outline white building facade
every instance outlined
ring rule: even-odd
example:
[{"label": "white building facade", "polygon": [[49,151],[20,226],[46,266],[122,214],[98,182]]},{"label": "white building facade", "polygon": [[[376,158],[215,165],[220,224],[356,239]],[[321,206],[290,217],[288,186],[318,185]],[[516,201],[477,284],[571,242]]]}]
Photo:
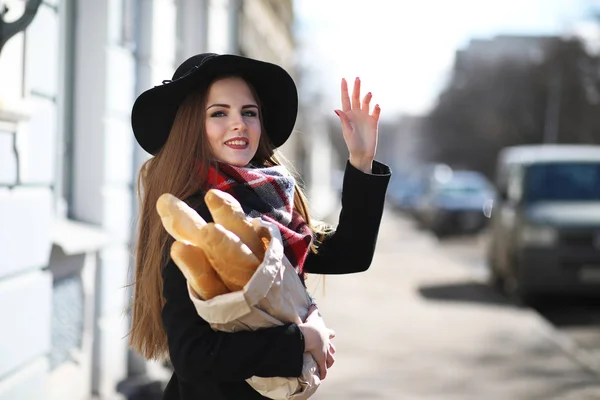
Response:
[{"label": "white building facade", "polygon": [[[130,127],[130,108],[139,93],[170,78],[176,66],[190,55],[206,51],[221,53],[232,52],[279,63],[293,72],[293,1],[229,0],[43,0],[30,26],[8,40],[0,53],[0,255],[0,321],[4,329],[0,329],[0,400],[61,399],[124,399],[117,387],[128,381],[162,379],[160,366],[145,362],[128,349],[126,336],[129,328],[128,302],[137,208],[136,173],[147,156],[135,142]],[[331,156],[326,139],[316,153],[320,159],[304,157],[316,143],[306,137],[289,143],[283,152],[290,160],[312,163],[306,182],[321,182],[323,192],[308,192],[329,199],[318,206],[317,213],[326,214],[335,208],[335,200],[327,190],[326,179]],[[1,17],[7,22],[20,18],[26,3],[20,0],[0,0],[9,11]]]}]

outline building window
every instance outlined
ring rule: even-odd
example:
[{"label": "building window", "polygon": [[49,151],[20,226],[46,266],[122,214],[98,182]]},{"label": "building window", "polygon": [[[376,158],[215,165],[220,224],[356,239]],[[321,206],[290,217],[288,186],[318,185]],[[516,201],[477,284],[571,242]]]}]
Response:
[{"label": "building window", "polygon": [[120,45],[129,49],[133,50],[135,43],[136,11],[136,0],[122,0],[121,25],[120,41],[121,41]]},{"label": "building window", "polygon": [[53,285],[51,342],[50,361],[50,368],[54,369],[61,364],[68,361],[72,361],[72,357],[73,351],[81,349],[82,343],[84,324],[84,295],[81,277],[80,273],[74,273],[67,276],[55,279]]},{"label": "building window", "polygon": [[60,50],[58,90],[57,96],[58,114],[57,155],[55,159],[55,167],[56,173],[54,185],[55,210],[57,217],[67,218],[69,205],[72,193],[73,155],[73,107],[74,86],[73,80],[75,65],[75,16],[74,7],[75,0],[64,0],[57,10],[59,19],[60,31]]}]

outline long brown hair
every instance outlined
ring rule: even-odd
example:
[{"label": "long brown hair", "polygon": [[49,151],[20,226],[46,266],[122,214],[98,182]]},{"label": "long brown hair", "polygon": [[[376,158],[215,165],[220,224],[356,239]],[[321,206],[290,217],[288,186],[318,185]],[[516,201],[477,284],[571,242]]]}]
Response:
[{"label": "long brown hair", "polygon": [[[136,245],[134,292],[132,308],[132,322],[129,345],[148,359],[163,359],[169,356],[166,334],[161,319],[161,312],[165,302],[162,293],[162,269],[169,261],[169,248],[172,240],[162,225],[155,206],[160,194],[170,193],[179,198],[185,200],[204,186],[212,155],[206,136],[205,127],[205,109],[209,85],[190,93],[178,108],[167,142],[159,152],[141,166],[137,180],[138,198],[140,208],[138,234]],[[316,253],[319,241],[329,230],[325,224],[315,228],[311,219],[306,197],[299,184],[295,186],[294,206],[310,227],[316,237],[310,250]],[[282,165],[284,161],[287,168],[292,168],[290,164],[278,155],[270,142],[263,126],[261,117],[261,138],[253,163],[266,166]],[[251,90],[261,110],[259,99],[253,87],[249,84]],[[294,170],[289,171],[299,179]]]}]

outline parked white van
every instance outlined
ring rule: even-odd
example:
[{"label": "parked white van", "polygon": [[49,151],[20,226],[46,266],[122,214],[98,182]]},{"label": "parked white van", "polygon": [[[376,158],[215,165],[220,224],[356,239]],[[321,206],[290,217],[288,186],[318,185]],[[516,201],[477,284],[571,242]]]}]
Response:
[{"label": "parked white van", "polygon": [[527,145],[506,148],[499,154],[496,180],[497,196],[492,210],[488,254],[490,281],[508,292],[526,301],[536,295],[561,293],[568,294],[600,293],[600,145]]}]

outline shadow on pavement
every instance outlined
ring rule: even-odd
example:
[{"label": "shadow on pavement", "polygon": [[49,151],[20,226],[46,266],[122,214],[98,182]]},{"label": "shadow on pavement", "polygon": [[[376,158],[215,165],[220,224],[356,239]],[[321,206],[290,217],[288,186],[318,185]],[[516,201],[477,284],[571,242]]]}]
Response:
[{"label": "shadow on pavement", "polygon": [[[553,324],[559,327],[594,326],[600,325],[600,298],[596,298],[569,296],[554,296],[537,298],[532,307]],[[420,286],[418,290],[422,297],[432,300],[471,302],[494,305],[516,307],[515,303],[486,284],[468,281],[446,284]]]},{"label": "shadow on pavement", "polygon": [[543,299],[536,304],[534,308],[556,326],[563,327],[590,326],[600,325],[600,298],[581,297],[569,296],[557,296],[555,297]]},{"label": "shadow on pavement", "polygon": [[497,306],[501,306],[516,307],[508,299],[485,284],[474,282],[457,282],[459,283],[432,285],[423,285],[418,288],[420,295],[430,300],[472,302],[492,305]]}]

